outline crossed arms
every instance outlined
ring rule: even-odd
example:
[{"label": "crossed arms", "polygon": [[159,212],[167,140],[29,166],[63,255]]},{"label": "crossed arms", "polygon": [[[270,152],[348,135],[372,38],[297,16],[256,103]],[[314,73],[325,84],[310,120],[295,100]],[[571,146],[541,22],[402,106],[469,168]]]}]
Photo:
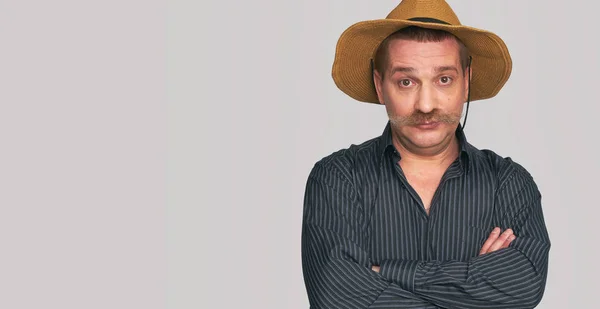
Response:
[{"label": "crossed arms", "polygon": [[[495,227],[490,234],[482,246],[480,250],[479,255],[494,252],[500,249],[507,248],[510,244],[516,237],[513,232],[510,228],[502,232],[501,228]],[[373,265],[371,268],[374,272],[380,273],[381,267],[377,265]]]},{"label": "crossed arms", "polygon": [[[498,234],[491,235],[481,249],[480,255],[467,261],[384,260],[380,265],[372,265],[367,248],[366,232],[367,223],[362,213],[361,204],[352,185],[332,169],[316,164],[309,177],[305,197],[302,243],[303,270],[311,308],[523,308],[534,308],[539,302],[543,294],[546,277],[550,243],[544,223],[539,192],[531,177],[524,170],[518,169],[498,190],[497,203],[504,212],[501,228],[514,230],[515,239],[505,238],[498,239]],[[502,237],[510,236],[508,231]]]}]

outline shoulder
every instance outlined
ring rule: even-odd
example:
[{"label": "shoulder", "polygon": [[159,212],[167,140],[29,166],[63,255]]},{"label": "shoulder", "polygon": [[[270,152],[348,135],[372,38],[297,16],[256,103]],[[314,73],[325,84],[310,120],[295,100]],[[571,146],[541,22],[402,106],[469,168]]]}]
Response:
[{"label": "shoulder", "polygon": [[470,144],[471,149],[470,153],[473,158],[475,168],[484,169],[492,173],[497,183],[498,190],[505,190],[508,188],[511,190],[518,190],[526,187],[537,190],[536,184],[532,176],[527,169],[510,157],[504,157],[489,149],[483,149],[479,150]]},{"label": "shoulder", "polygon": [[380,144],[380,137],[376,137],[359,144],[353,144],[348,147],[336,151],[328,155],[316,162],[312,169],[309,177],[327,183],[345,182],[348,186],[355,186],[358,174],[365,170],[369,170],[376,165],[379,159],[377,154]]}]

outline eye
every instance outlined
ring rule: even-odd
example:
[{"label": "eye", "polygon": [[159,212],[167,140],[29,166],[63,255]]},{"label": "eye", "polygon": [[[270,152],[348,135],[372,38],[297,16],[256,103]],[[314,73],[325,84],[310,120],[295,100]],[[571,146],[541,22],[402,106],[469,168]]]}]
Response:
[{"label": "eye", "polygon": [[444,85],[450,84],[452,82],[452,78],[447,76],[444,76],[440,78],[440,83]]},{"label": "eye", "polygon": [[412,85],[412,81],[409,79],[403,79],[399,81],[400,86],[405,87],[410,87]]}]

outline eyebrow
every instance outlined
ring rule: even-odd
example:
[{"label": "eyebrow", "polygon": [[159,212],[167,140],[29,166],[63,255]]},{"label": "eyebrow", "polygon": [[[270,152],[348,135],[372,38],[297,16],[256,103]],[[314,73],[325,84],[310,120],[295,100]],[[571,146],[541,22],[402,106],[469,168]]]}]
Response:
[{"label": "eyebrow", "polygon": [[[390,75],[393,75],[398,72],[409,73],[413,73],[417,71],[415,68],[411,67],[396,66],[390,71]],[[447,71],[454,71],[458,74],[459,73],[458,69],[454,66],[439,66],[434,68],[434,72],[439,73]]]},{"label": "eyebrow", "polygon": [[390,73],[390,75],[394,75],[395,73],[400,72],[409,73],[416,72],[416,70],[415,68],[409,67],[408,67],[397,66],[393,67]]},{"label": "eyebrow", "polygon": [[434,71],[440,73],[438,72],[450,71],[454,71],[458,74],[459,73],[458,69],[454,66],[439,66],[434,69]]}]

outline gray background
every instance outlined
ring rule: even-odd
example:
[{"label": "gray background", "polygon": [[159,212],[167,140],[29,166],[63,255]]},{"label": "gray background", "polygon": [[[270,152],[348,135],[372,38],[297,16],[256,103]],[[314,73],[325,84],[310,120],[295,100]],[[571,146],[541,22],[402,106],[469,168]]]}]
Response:
[{"label": "gray background", "polygon": [[166,308],[166,238],[166,132],[166,3],[158,0],[110,0],[96,1],[74,0],[1,0],[0,5],[0,308],[15,309]]},{"label": "gray background", "polygon": [[[319,0],[293,1],[258,0],[233,2],[133,0],[75,1],[0,1],[0,308],[308,308],[299,259],[302,202],[306,178],[314,162],[334,151],[380,135],[386,120],[384,107],[355,102],[335,88],[330,73],[335,45],[341,32],[356,21],[383,18],[398,1]],[[522,164],[533,174],[542,192],[546,219],[552,242],[548,288],[539,308],[591,308],[600,306],[594,286],[598,277],[595,222],[598,215],[593,182],[600,170],[596,156],[598,106],[596,101],[599,44],[595,11],[589,1],[509,1],[449,0],[463,24],[489,29],[504,38],[515,62],[512,77],[496,98],[472,104],[467,129],[468,141],[481,148],[489,148]]]},{"label": "gray background", "polygon": [[[300,235],[303,191],[309,170],[317,160],[334,151],[379,135],[387,118],[383,107],[355,102],[336,88],[330,76],[336,40],[347,27],[358,21],[385,17],[398,1],[331,0],[281,1],[259,1],[183,3],[172,4],[169,14],[169,177],[169,304],[174,308],[308,308],[301,274]],[[600,305],[594,285],[599,275],[595,245],[598,210],[594,191],[600,166],[596,157],[599,107],[596,103],[599,65],[596,14],[587,1],[507,1],[449,0],[463,24],[490,30],[504,38],[515,62],[512,76],[497,98],[472,103],[466,131],[469,141],[480,148],[489,148],[522,164],[532,173],[542,191],[546,221],[552,240],[549,276],[546,293],[539,308],[592,308]]]}]

